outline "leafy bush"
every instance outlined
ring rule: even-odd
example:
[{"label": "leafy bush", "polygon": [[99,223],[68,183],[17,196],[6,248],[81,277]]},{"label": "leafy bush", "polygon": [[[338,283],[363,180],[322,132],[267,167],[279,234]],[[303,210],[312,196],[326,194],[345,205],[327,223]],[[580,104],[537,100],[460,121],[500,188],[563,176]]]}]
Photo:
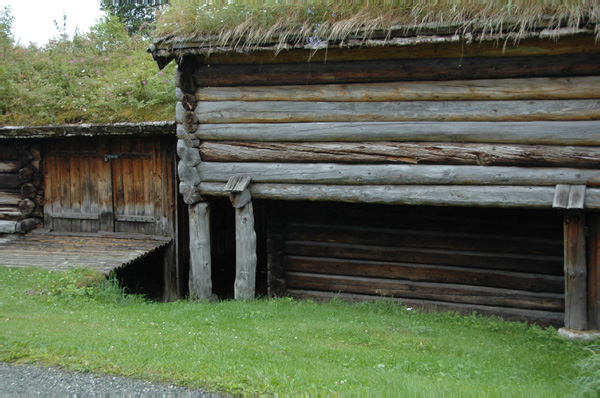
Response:
[{"label": "leafy bush", "polygon": [[32,44],[25,46],[15,43],[12,34],[12,18],[6,7],[0,14],[0,80],[4,82],[0,89],[0,124],[27,125],[79,123],[128,122],[170,120],[174,118],[174,64],[160,72],[151,57],[146,51],[150,43],[139,35],[129,35],[124,25],[117,16],[107,15],[86,34],[76,34],[72,39],[63,34],[41,47]]}]

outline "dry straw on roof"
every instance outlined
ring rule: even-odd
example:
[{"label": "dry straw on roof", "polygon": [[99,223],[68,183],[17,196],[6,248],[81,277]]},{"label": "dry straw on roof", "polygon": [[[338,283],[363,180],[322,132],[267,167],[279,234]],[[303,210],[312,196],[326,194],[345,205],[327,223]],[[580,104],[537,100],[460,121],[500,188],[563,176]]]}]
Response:
[{"label": "dry straw on roof", "polygon": [[516,40],[542,30],[554,32],[557,36],[566,29],[591,31],[599,38],[600,5],[597,0],[537,1],[526,0],[484,1],[447,0],[429,1],[392,1],[382,0],[355,2],[312,1],[306,2],[263,1],[225,2],[212,1],[210,5],[202,1],[172,0],[172,4],[158,17],[155,44],[163,48],[189,43],[202,47],[218,48],[223,47],[237,51],[248,51],[258,48],[270,47],[277,50],[291,46],[310,46],[317,47],[334,44],[342,44],[350,40],[364,42],[373,39],[384,41],[394,38],[421,35],[474,35],[480,39],[486,39],[510,36]]}]

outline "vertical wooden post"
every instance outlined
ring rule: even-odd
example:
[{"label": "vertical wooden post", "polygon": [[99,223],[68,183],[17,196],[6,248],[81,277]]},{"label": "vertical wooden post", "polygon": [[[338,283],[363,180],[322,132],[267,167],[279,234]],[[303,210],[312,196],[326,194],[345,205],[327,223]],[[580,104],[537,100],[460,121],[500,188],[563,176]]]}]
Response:
[{"label": "vertical wooden post", "polygon": [[588,216],[588,328],[594,330],[600,331],[600,243],[600,215],[595,214]]},{"label": "vertical wooden post", "polygon": [[[234,298],[237,300],[250,300],[254,299],[255,293],[255,286],[257,259],[256,250],[257,243],[256,238],[253,208],[252,202],[248,201],[245,205],[235,209],[236,215],[236,225],[235,229],[236,233],[236,276],[234,286]],[[232,203],[235,205],[235,200],[232,199]],[[233,196],[242,194],[231,194]]]},{"label": "vertical wooden post", "polygon": [[586,330],[588,327],[587,316],[587,276],[585,230],[585,217],[583,213],[575,212],[567,212],[564,217],[564,254],[565,288],[565,328],[572,330]]},{"label": "vertical wooden post", "polygon": [[255,295],[257,257],[256,252],[257,241],[256,237],[253,207],[251,200],[251,194],[248,188],[251,180],[251,176],[241,175],[235,175],[230,177],[224,189],[225,192],[229,192],[232,205],[235,210],[236,254],[236,276],[234,284],[234,298],[237,300],[253,300]]},{"label": "vertical wooden post", "polygon": [[201,299],[210,299],[212,295],[211,262],[210,220],[209,205],[205,201],[189,205],[190,256],[189,288],[191,297]]}]

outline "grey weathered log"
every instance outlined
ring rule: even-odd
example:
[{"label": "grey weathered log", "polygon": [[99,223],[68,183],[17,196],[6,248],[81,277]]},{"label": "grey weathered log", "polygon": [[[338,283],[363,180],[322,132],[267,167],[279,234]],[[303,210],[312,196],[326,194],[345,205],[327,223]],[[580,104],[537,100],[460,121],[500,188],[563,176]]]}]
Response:
[{"label": "grey weathered log", "polygon": [[210,220],[209,205],[205,202],[189,205],[190,256],[189,288],[191,297],[199,299],[212,299],[211,253]]},{"label": "grey weathered log", "polygon": [[0,220],[0,233],[4,234],[11,233],[15,233],[16,229],[17,221]]},{"label": "grey weathered log", "polygon": [[178,168],[178,175],[181,181],[186,183],[188,185],[196,185],[200,183],[200,176],[197,169],[198,166],[194,167],[189,166],[189,165],[182,161],[179,160],[177,170]]},{"label": "grey weathered log", "polygon": [[235,163],[203,162],[197,167],[201,181],[212,182],[226,182],[233,175],[250,175],[253,182],[270,183],[351,185],[512,185],[535,186],[554,186],[558,184],[582,184],[591,187],[600,186],[600,171],[596,170],[558,168],[526,168],[493,166],[487,167],[458,165],[460,166],[436,165],[345,165],[329,163],[316,164],[264,163]]},{"label": "grey weathered log", "polygon": [[28,216],[32,214],[35,209],[36,205],[34,201],[33,200],[26,198],[28,199],[23,199],[19,204],[19,209],[21,213],[25,216]]},{"label": "grey weathered log", "polygon": [[564,145],[600,146],[600,121],[579,121],[573,122],[539,121],[537,122],[377,122],[363,123],[359,122],[341,123],[285,123],[271,124],[261,123],[239,124],[200,124],[196,132],[197,138],[201,140],[283,142],[364,142],[390,141],[441,142],[498,143],[511,144]]},{"label": "grey weathered log", "polygon": [[19,203],[22,198],[20,194],[11,192],[4,192],[0,191],[0,205],[18,206]]},{"label": "grey weathered log", "polygon": [[185,108],[184,108],[182,103],[181,102],[177,102],[175,109],[175,121],[178,123],[182,125],[185,112]]},{"label": "grey weathered log", "polygon": [[42,225],[42,220],[38,218],[28,218],[18,223],[16,227],[16,232],[19,233],[27,233],[36,228]]},{"label": "grey weathered log", "polygon": [[468,144],[456,143],[418,143],[412,142],[396,143],[390,142],[372,143],[368,142],[354,143],[343,143],[323,142],[319,143],[303,142],[261,142],[205,141],[200,144],[200,153],[203,160],[208,161],[235,162],[266,162],[323,163],[327,162],[344,163],[386,163],[431,164],[493,165],[514,166],[556,166],[567,167],[600,168],[600,147],[559,146],[543,145]]},{"label": "grey weathered log", "polygon": [[4,161],[0,161],[0,173],[13,173],[17,172],[21,169],[22,165],[20,161],[16,160],[2,160]]},{"label": "grey weathered log", "polygon": [[253,206],[252,202],[248,202],[245,206],[235,209],[236,261],[236,276],[234,286],[234,296],[236,300],[250,300],[254,299],[255,293],[255,287],[257,258],[256,251],[257,247],[256,234],[254,227],[254,221]]},{"label": "grey weathered log", "polygon": [[565,215],[564,222],[564,259],[565,281],[565,328],[573,330],[586,330],[588,325],[587,318],[587,273],[585,225],[585,215],[570,212]]},{"label": "grey weathered log", "polygon": [[[198,148],[200,140],[194,135],[196,134],[191,134],[187,132],[182,124],[178,124],[176,130],[176,135],[179,140],[184,140],[187,145],[191,147],[194,147]],[[197,126],[196,129],[197,131]]]},{"label": "grey weathered log", "polygon": [[179,191],[183,197],[184,203],[191,205],[201,201],[202,199],[199,189],[196,185],[189,185],[183,182],[179,183]]},{"label": "grey weathered log", "polygon": [[231,101],[198,102],[195,111],[197,117],[200,123],[267,123],[271,122],[286,123],[311,122],[410,121],[525,121],[548,120],[593,120],[600,119],[600,100],[550,100],[546,101],[439,101],[365,102],[312,102],[290,101],[267,101],[253,102]]},{"label": "grey weathered log", "polygon": [[[184,94],[180,87],[176,87],[175,92],[176,97],[177,101],[183,101],[184,95]],[[176,80],[178,79],[176,76]],[[177,72],[176,75],[177,77]]]},{"label": "grey weathered log", "polygon": [[[408,205],[457,206],[492,207],[509,208],[551,208],[554,196],[554,187],[493,186],[375,186],[371,185],[357,186],[314,185],[302,184],[276,184],[254,183],[249,188],[253,198],[258,199],[326,201],[335,201],[355,203],[374,203]],[[199,187],[202,196],[226,196],[223,191],[224,183],[202,182]],[[586,189],[586,209],[600,209],[600,189]]]},{"label": "grey weathered log", "polygon": [[360,101],[364,102],[371,101],[476,100],[581,99],[593,99],[599,97],[600,87],[600,77],[595,76],[587,77],[551,78],[472,80],[438,81],[416,81],[383,83],[314,85],[236,87],[203,87],[197,89],[195,95],[197,100],[202,101]]},{"label": "grey weathered log", "polygon": [[192,167],[198,165],[201,160],[200,154],[197,148],[191,147],[186,140],[179,139],[177,143],[177,153],[180,160],[187,165]]}]

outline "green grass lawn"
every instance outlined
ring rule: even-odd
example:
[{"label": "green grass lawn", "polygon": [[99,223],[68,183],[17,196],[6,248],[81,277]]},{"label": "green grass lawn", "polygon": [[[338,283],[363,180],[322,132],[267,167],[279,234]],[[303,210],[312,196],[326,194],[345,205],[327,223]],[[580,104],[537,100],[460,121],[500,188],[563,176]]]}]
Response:
[{"label": "green grass lawn", "polygon": [[117,374],[202,388],[212,391],[293,393],[368,393],[373,396],[403,393],[417,394],[557,396],[578,392],[585,385],[597,384],[598,360],[590,365],[590,358],[598,358],[593,343],[572,342],[558,338],[555,330],[478,316],[461,317],[450,314],[429,314],[388,303],[350,304],[339,301],[323,303],[285,299],[211,303],[187,301],[160,303],[121,293],[114,283],[100,281],[91,273],[77,270],[61,273],[32,269],[11,269],[0,266],[0,360],[55,365],[74,370]]}]

